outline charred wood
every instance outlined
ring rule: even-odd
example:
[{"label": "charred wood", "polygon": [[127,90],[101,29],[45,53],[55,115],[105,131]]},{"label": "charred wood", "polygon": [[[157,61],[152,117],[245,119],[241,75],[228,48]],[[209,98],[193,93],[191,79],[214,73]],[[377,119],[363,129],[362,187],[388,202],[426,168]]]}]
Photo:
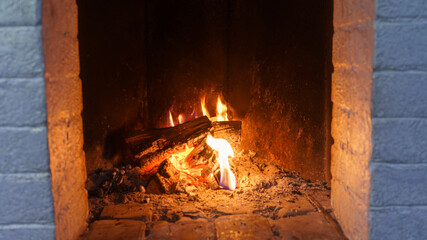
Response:
[{"label": "charred wood", "polygon": [[134,156],[134,161],[138,162],[142,170],[148,174],[153,173],[164,159],[168,158],[173,153],[186,146],[195,146],[201,142],[207,135],[212,126],[211,122],[207,117],[203,116],[194,120],[178,125],[174,127],[157,129],[151,129],[141,130],[133,132],[131,136],[127,137],[125,140]]},{"label": "charred wood", "polygon": [[234,121],[212,122],[204,116],[194,120],[169,128],[153,129],[139,130],[132,133],[125,141],[133,155],[133,159],[136,164],[140,166],[144,175],[149,176],[155,174],[160,164],[163,160],[171,158],[172,155],[181,151],[186,147],[195,147],[185,159],[190,168],[201,168],[203,177],[215,167],[213,162],[214,156],[214,152],[206,143],[206,136],[209,134],[217,138],[222,138],[227,140],[233,148],[237,150],[240,142],[241,130],[241,121]]}]

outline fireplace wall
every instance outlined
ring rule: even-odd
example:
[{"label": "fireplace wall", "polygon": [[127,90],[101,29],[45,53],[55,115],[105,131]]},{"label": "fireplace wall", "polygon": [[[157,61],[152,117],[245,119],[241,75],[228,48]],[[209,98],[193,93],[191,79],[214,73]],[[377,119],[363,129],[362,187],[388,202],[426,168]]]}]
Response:
[{"label": "fireplace wall", "polygon": [[114,136],[138,127],[166,127],[170,109],[175,118],[180,112],[188,116],[195,112],[201,116],[200,99],[207,94],[207,103],[212,115],[215,111],[216,96],[221,95],[229,105],[233,118],[243,120],[243,147],[254,151],[286,169],[300,172],[304,177],[324,181],[330,181],[330,125],[331,113],[330,86],[332,66],[331,54],[332,42],[332,1],[278,2],[248,1],[129,1],[125,4],[114,1],[91,1],[79,0],[79,37],[84,110],[83,108],[86,160],[89,173],[100,167],[115,164],[119,159],[114,156],[116,148],[109,142]]},{"label": "fireplace wall", "polygon": [[400,239],[425,239],[427,235],[426,227],[427,205],[426,151],[427,147],[427,106],[426,102],[427,80],[426,76],[427,64],[427,39],[426,8],[425,1],[408,1],[365,0],[361,1],[334,1],[334,21],[332,98],[333,104],[332,133],[334,140],[332,148],[332,203],[335,214],[346,235],[351,239]]},{"label": "fireplace wall", "polygon": [[[382,239],[385,235],[391,239],[426,239],[427,200],[426,171],[427,100],[425,93],[427,89],[426,28],[425,1],[395,1],[377,0],[375,6],[373,0],[355,1],[346,0],[334,2],[334,75],[332,93],[334,104],[333,136],[335,141],[332,156],[332,185],[334,209],[339,222],[350,239]],[[79,113],[81,109],[81,90],[75,74],[68,75],[69,71],[59,71],[54,78],[50,77],[49,70],[57,61],[47,61],[51,57],[57,56],[61,65],[55,68],[73,69],[74,74],[78,69],[79,63],[76,48],[76,28],[77,14],[73,0],[54,1],[43,0],[44,9],[43,26],[52,29],[48,35],[41,35],[42,0],[2,0],[0,4],[0,190],[0,239],[55,239],[55,232],[58,239],[75,239],[85,225],[85,201],[84,196],[74,205],[67,192],[58,190],[64,183],[68,191],[83,192],[84,174],[75,174],[75,165],[84,170],[84,162],[81,158],[77,161],[71,156],[82,156],[82,140],[83,135]],[[46,111],[48,119],[62,119],[56,123],[62,127],[60,138],[51,137],[51,123],[46,122]],[[354,149],[371,148],[363,155],[357,155]],[[349,104],[361,100],[364,107],[356,112],[357,106]],[[56,91],[53,86],[67,86],[70,91]],[[59,49],[53,53],[42,45],[52,46]],[[367,196],[361,201],[359,187]],[[73,225],[65,220],[77,216]],[[71,136],[80,139],[78,143],[69,141]],[[52,193],[60,204],[53,204]],[[78,180],[73,184],[65,184],[71,179]],[[371,52],[361,52],[366,46]],[[363,57],[368,60],[362,68]]]}]

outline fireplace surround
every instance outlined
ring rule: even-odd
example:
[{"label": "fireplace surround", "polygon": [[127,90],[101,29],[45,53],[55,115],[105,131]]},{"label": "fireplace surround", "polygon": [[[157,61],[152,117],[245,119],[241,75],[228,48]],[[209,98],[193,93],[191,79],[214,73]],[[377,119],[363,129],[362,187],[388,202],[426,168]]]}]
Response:
[{"label": "fireplace surround", "polygon": [[[331,87],[332,111],[331,133],[334,140],[331,151],[332,201],[335,214],[345,233],[351,239],[380,239],[384,236],[419,239],[426,238],[425,226],[427,198],[425,172],[426,150],[426,106],[425,101],[427,60],[425,54],[426,28],[423,2],[367,1],[334,1],[334,12],[333,19],[334,31],[332,56],[334,68]],[[87,211],[87,198],[84,186],[86,176],[85,159],[83,150],[82,101],[77,34],[77,9],[75,1],[3,1],[0,5],[0,42],[0,64],[2,108],[1,119],[2,152],[1,175],[1,209],[0,236],[7,239],[25,239],[31,236],[42,239],[52,238],[65,239],[75,239],[85,226]]]}]

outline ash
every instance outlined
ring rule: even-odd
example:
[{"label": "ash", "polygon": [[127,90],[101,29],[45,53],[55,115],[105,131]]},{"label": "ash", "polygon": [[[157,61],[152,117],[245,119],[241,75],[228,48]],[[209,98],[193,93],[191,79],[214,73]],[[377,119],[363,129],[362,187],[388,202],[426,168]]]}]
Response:
[{"label": "ash", "polygon": [[219,188],[215,189],[210,185],[203,184],[195,186],[186,186],[169,194],[154,194],[146,191],[148,182],[138,178],[138,169],[130,166],[108,171],[100,171],[90,177],[87,186],[89,194],[90,216],[90,222],[103,218],[101,213],[105,208],[120,204],[145,204],[147,208],[145,219],[149,222],[164,221],[175,222],[184,217],[195,219],[203,218],[213,222],[218,217],[226,215],[255,214],[273,220],[309,214],[319,210],[313,203],[313,199],[321,204],[328,212],[331,208],[329,202],[330,189],[325,182],[311,182],[300,177],[297,173],[285,171],[277,166],[268,163],[269,161],[260,157],[254,151],[242,151],[236,155],[231,164],[237,179],[237,188],[233,191],[225,190]]}]

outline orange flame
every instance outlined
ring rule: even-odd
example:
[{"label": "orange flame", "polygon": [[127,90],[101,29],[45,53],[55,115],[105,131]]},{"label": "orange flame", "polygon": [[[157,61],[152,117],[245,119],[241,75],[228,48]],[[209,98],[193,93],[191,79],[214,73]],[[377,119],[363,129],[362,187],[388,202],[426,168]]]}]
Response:
[{"label": "orange flame", "polygon": [[[174,150],[174,153],[170,156],[170,161],[175,168],[180,172],[179,177],[180,179],[184,178],[188,178],[188,176],[193,176],[193,178],[197,176],[200,176],[201,174],[202,169],[197,169],[191,168],[189,164],[188,159],[192,154],[193,150],[195,149],[194,147],[190,147],[186,144],[184,148]],[[194,180],[191,178],[187,180]]]},{"label": "orange flame", "polygon": [[169,110],[169,127],[174,127],[175,126],[171,112]]},{"label": "orange flame", "polygon": [[181,114],[178,115],[178,120],[179,124],[181,124],[185,122],[185,119],[183,115]]},{"label": "orange flame", "polygon": [[205,95],[201,100],[201,106],[203,114],[203,116],[208,116],[206,117],[210,118],[210,115],[206,108],[206,100]]},{"label": "orange flame", "polygon": [[220,98],[218,95],[217,106],[217,121],[228,121],[227,106],[223,104],[222,103]]},{"label": "orange flame", "polygon": [[234,153],[230,144],[224,139],[219,139],[213,138],[210,134],[207,138],[207,144],[214,150],[218,152],[218,160],[220,167],[220,186],[229,190],[234,190],[236,187],[237,180],[230,168],[229,161],[228,157],[234,157]]}]

